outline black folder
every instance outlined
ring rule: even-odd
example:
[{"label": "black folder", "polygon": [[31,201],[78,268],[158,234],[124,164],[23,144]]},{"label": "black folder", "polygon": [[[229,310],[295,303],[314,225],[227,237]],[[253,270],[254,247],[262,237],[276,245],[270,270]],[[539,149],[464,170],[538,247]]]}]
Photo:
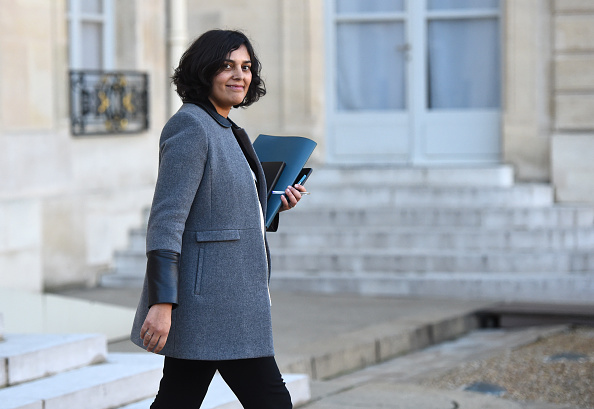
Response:
[{"label": "black folder", "polygon": [[[285,165],[278,176],[276,183],[271,188],[268,186],[270,192],[273,190],[285,190],[287,186],[292,185],[298,181],[298,178],[311,154],[317,145],[317,143],[307,138],[301,137],[277,136],[265,135],[261,134],[256,139],[253,144],[254,149],[258,157],[261,162],[284,162]],[[281,199],[281,195],[270,195],[267,204],[267,213],[265,219],[266,227],[269,227],[280,208],[282,204]]]},{"label": "black folder", "polygon": [[280,176],[286,165],[286,163],[281,161],[266,161],[261,163],[265,176],[267,187],[267,197],[269,198]]}]

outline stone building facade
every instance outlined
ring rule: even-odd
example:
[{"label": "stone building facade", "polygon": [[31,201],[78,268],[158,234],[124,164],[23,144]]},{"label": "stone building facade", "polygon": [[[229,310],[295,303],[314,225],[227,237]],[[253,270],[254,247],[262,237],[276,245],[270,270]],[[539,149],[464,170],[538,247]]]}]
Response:
[{"label": "stone building facade", "polygon": [[[156,175],[157,141],[161,127],[178,104],[167,80],[178,56],[190,39],[211,28],[241,28],[251,37],[262,61],[268,93],[257,105],[231,114],[251,134],[303,135],[319,142],[312,161],[318,166],[479,166],[503,163],[513,165],[517,181],[553,183],[558,202],[594,203],[594,77],[594,2],[587,0],[416,1],[310,0],[222,0],[215,2],[203,0],[0,0],[0,191],[0,286],[34,291],[76,285],[93,285],[110,265],[114,250],[125,245],[128,230],[141,223],[142,211],[149,204]],[[428,91],[426,53],[432,53],[431,24],[441,29],[464,18],[491,22],[485,30],[494,30],[497,52],[493,58],[500,63],[497,101],[465,118],[448,109],[434,113],[424,99]],[[88,58],[87,38],[92,40],[98,26],[103,30],[98,44],[102,51],[95,68],[114,71],[131,70],[149,74],[149,128],[139,133],[74,136],[70,128],[68,71]],[[403,104],[391,110],[344,107],[338,95],[343,66],[350,66],[371,47],[392,32],[403,40],[396,44],[399,55],[389,62],[401,65]],[[377,23],[367,42],[355,49],[357,34]],[[347,72],[370,84],[380,74]],[[88,31],[72,31],[73,21],[89,22]],[[397,78],[388,72],[386,87]],[[473,131],[464,138],[454,142],[467,129]],[[85,15],[85,6],[97,12]],[[80,16],[72,10],[82,8]]]}]

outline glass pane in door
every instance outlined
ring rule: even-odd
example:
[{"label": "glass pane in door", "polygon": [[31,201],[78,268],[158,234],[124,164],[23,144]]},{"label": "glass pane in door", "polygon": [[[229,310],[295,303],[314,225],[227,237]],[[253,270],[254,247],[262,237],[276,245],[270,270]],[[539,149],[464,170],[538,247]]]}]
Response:
[{"label": "glass pane in door", "polygon": [[366,110],[401,110],[406,109],[405,76],[405,38],[404,23],[400,22],[370,23],[338,23],[337,28],[336,94],[338,111]]},{"label": "glass pane in door", "polygon": [[102,13],[103,11],[103,0],[83,0],[85,1],[81,1],[81,11],[87,13]]},{"label": "glass pane in door", "polygon": [[429,109],[467,109],[500,108],[500,70],[499,27],[497,19],[449,19],[429,21],[428,34],[428,105]]},{"label": "glass pane in door", "polygon": [[81,42],[82,46],[81,53],[82,64],[81,68],[86,69],[101,69],[103,66],[102,49],[103,51],[103,26],[101,23],[83,22],[81,26],[82,41]]},{"label": "glass pane in door", "polygon": [[428,10],[449,10],[472,9],[493,9],[497,10],[499,7],[499,0],[428,0]]},{"label": "glass pane in door", "polygon": [[396,12],[404,10],[404,0],[336,0],[336,10],[338,14],[345,13],[377,12]]}]

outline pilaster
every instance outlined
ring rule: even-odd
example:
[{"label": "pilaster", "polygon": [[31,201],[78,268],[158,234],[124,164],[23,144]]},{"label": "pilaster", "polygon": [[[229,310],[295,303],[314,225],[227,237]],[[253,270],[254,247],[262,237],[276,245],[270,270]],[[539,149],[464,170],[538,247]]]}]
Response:
[{"label": "pilaster", "polygon": [[503,32],[504,54],[504,100],[503,143],[504,161],[514,165],[518,180],[548,181],[550,177],[549,151],[550,147],[550,80],[551,36],[550,27],[551,11],[550,0],[507,0],[505,4],[504,28]]}]

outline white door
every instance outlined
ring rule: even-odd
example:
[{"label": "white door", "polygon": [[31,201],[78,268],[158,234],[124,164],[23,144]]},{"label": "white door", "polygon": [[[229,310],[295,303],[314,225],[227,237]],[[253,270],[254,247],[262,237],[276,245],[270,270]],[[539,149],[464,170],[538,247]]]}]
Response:
[{"label": "white door", "polygon": [[442,163],[481,163],[498,162],[500,155],[500,5],[498,0],[326,0],[327,33],[329,56],[328,73],[328,162],[337,163],[437,164]]}]

